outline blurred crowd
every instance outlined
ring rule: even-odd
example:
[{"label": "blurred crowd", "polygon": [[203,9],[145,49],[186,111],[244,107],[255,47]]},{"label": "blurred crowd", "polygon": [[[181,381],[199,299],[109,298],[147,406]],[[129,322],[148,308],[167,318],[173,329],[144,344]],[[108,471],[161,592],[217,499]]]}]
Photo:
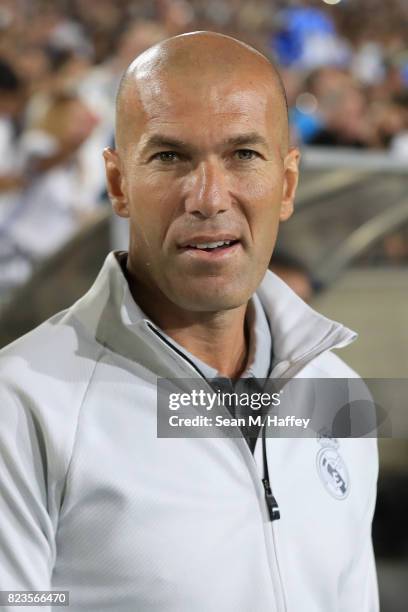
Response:
[{"label": "blurred crowd", "polygon": [[25,280],[37,263],[57,249],[106,201],[102,148],[113,143],[114,97],[123,71],[134,57],[150,46],[169,36],[199,29],[220,31],[248,42],[273,59],[281,69],[289,101],[293,142],[297,144],[351,147],[362,149],[383,149],[400,158],[408,158],[408,1],[402,0],[234,0],[1,0],[0,13],[0,292]]}]

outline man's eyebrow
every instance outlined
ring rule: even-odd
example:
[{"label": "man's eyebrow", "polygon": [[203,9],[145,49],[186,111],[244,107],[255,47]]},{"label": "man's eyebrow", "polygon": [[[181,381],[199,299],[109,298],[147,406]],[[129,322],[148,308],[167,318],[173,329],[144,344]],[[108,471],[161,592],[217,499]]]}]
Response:
[{"label": "man's eyebrow", "polygon": [[143,152],[150,150],[148,149],[161,148],[163,147],[168,148],[173,148],[180,149],[188,147],[188,145],[185,141],[175,138],[166,136],[166,135],[157,134],[149,137],[144,144],[142,148]]},{"label": "man's eyebrow", "polygon": [[261,145],[268,148],[268,143],[266,139],[257,132],[249,132],[251,133],[242,134],[235,136],[230,137],[222,141],[223,146],[240,146],[257,145]]}]

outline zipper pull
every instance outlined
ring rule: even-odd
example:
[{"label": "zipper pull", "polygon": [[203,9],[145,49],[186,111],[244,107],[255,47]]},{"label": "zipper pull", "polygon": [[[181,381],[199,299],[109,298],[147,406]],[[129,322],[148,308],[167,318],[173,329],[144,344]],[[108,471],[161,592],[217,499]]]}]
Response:
[{"label": "zipper pull", "polygon": [[272,492],[268,479],[264,478],[262,482],[264,486],[266,503],[268,508],[270,519],[272,521],[280,519],[280,513],[278,505],[276,500]]}]

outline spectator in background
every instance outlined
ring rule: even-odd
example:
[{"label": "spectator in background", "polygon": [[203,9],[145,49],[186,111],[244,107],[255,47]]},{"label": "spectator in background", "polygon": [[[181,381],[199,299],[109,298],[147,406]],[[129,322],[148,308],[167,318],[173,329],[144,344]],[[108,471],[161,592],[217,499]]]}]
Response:
[{"label": "spectator in background", "polygon": [[[95,127],[97,119],[81,100],[75,95],[61,94],[52,99],[41,120],[21,135],[18,148],[20,172],[24,178],[24,188],[14,192],[14,197],[8,201],[7,214],[3,215],[0,233],[7,242],[7,253],[3,256],[0,277],[8,286],[22,283],[29,272],[29,268],[36,262],[54,252],[63,245],[95,207],[95,195],[89,185],[87,173],[81,157],[81,149]],[[21,263],[14,269],[7,269],[10,258]]]},{"label": "spectator in background", "polygon": [[307,90],[318,100],[318,112],[323,125],[310,140],[310,144],[330,146],[344,146],[362,148],[370,147],[374,142],[375,136],[367,116],[367,101],[363,91],[350,75],[344,71],[336,68],[324,68],[312,73],[307,82]]}]

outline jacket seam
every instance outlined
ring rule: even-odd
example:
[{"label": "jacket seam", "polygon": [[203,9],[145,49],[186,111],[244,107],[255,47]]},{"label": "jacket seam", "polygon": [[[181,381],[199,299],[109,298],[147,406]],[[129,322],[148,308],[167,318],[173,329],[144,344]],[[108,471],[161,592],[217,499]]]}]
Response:
[{"label": "jacket seam", "polygon": [[[65,473],[62,498],[64,498],[60,504],[59,511],[59,515],[61,514],[65,501],[66,497],[67,481],[72,465],[73,458],[76,450],[77,444],[79,427],[82,413],[82,409],[84,404],[92,381],[97,367],[105,351],[105,347],[103,347],[99,355],[96,360],[91,373],[87,384],[85,389],[79,406],[77,420],[72,448],[71,452]],[[58,522],[56,532],[58,531],[58,527],[59,521]]]}]

